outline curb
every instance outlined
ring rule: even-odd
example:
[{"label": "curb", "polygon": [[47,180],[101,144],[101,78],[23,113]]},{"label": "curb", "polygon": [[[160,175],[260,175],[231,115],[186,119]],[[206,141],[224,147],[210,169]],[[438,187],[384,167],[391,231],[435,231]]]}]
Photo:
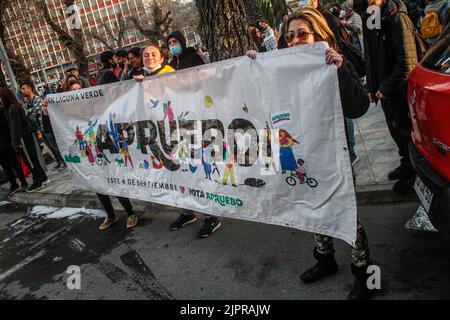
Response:
[{"label": "curb", "polygon": [[[7,197],[7,191],[3,189],[0,192],[0,199],[7,201],[19,203],[27,205],[40,205],[56,207],[70,207],[79,208],[81,207],[95,209],[103,209],[95,194],[82,191],[79,191],[69,194],[39,193],[17,193],[12,197]],[[367,205],[390,204],[394,203],[414,201],[418,199],[415,193],[412,192],[404,196],[397,195],[392,191],[393,183],[383,184],[363,186],[357,186],[356,190],[357,206]],[[166,210],[170,208],[178,208],[150,202],[135,200],[131,200],[134,209],[138,211],[161,210]],[[122,210],[122,209],[116,197],[112,197],[113,205],[115,209]]]}]

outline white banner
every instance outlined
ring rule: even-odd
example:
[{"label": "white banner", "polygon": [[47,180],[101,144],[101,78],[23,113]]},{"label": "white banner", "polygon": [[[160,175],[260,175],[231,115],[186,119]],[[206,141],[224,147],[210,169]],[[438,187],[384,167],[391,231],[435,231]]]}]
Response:
[{"label": "white banner", "polygon": [[129,81],[48,96],[50,116],[61,152],[68,164],[74,184],[82,188],[105,194],[116,195],[184,208],[215,215],[285,226],[332,236],[353,244],[356,238],[356,203],[350,162],[347,150],[336,68],[325,64],[325,42],[257,55],[256,61],[243,57],[147,79],[142,83]]}]

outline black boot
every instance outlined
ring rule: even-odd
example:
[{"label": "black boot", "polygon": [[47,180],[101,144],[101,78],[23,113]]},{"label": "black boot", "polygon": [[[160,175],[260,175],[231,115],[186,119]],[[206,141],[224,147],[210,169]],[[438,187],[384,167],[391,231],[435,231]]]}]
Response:
[{"label": "black boot", "polygon": [[352,272],[355,277],[355,279],[353,287],[347,298],[349,300],[368,300],[371,298],[373,291],[368,288],[367,283],[367,279],[369,278],[370,274],[367,273],[367,268],[370,264],[360,267],[358,267],[351,263],[351,268]]},{"label": "black boot", "polygon": [[333,254],[329,255],[324,255],[319,253],[315,247],[313,254],[315,258],[319,261],[311,268],[305,271],[300,277],[303,282],[307,283],[311,283],[337,272],[338,266]]}]

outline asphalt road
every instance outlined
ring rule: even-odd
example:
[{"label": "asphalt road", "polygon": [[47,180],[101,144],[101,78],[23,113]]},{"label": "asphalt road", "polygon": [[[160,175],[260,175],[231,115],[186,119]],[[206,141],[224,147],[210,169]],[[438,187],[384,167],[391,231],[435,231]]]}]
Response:
[{"label": "asphalt road", "polygon": [[[140,226],[131,231],[125,228],[126,219],[122,213],[118,224],[106,231],[97,231],[102,219],[88,216],[54,219],[30,214],[30,208],[15,204],[1,204],[0,209],[0,299],[173,299],[344,299],[353,282],[350,270],[350,247],[342,241],[336,241],[336,254],[340,269],[336,275],[317,283],[307,285],[300,282],[299,275],[314,263],[312,252],[314,244],[312,234],[282,227],[223,218],[223,226],[209,239],[197,239],[196,235],[201,225],[200,221],[179,231],[168,231],[168,225],[178,215],[176,210],[140,213]],[[417,202],[393,205],[360,207],[359,214],[367,230],[373,259],[381,269],[381,289],[373,299],[450,299],[450,263],[449,248],[437,233],[405,229],[404,225],[418,207]],[[70,265],[80,266],[80,289],[68,290],[67,281],[72,274],[66,272]]]}]

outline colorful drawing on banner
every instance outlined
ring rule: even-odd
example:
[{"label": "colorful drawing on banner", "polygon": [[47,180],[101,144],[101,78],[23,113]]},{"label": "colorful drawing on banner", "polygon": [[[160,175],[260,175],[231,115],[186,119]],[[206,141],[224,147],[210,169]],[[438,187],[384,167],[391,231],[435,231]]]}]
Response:
[{"label": "colorful drawing on banner", "polygon": [[178,153],[178,157],[180,162],[180,166],[182,170],[182,172],[187,172],[188,170],[186,168],[188,161],[187,157],[188,153],[188,149],[185,141],[182,135],[180,138]]},{"label": "colorful drawing on banner", "polygon": [[164,122],[167,116],[170,122],[174,122],[175,119],[173,111],[171,107],[171,103],[169,100],[167,103],[163,103],[163,108],[164,116],[162,121]]},{"label": "colorful drawing on banner", "polygon": [[201,150],[202,154],[202,162],[205,174],[205,179],[213,180],[211,178],[212,167],[211,162],[211,151],[209,151],[209,148],[205,148],[205,142],[203,142],[203,146]]},{"label": "colorful drawing on banner", "polygon": [[177,121],[185,121],[187,118],[188,113],[189,115],[189,111],[185,111],[187,112],[183,112],[178,116]]},{"label": "colorful drawing on banner", "polygon": [[115,162],[118,167],[124,167],[124,160],[122,159],[117,159],[116,157]]},{"label": "colorful drawing on banner", "polygon": [[150,158],[152,162],[152,168],[154,169],[158,169],[158,170],[162,168],[164,165],[165,164],[161,161],[157,159],[156,158],[156,157],[152,155]]},{"label": "colorful drawing on banner", "polygon": [[120,141],[119,139],[120,145],[120,151],[119,153],[124,155],[125,163],[125,167],[128,167],[128,162],[130,163],[132,168],[134,168],[131,156],[129,152],[129,148],[126,140],[122,134],[120,134]]},{"label": "colorful drawing on banner", "polygon": [[117,129],[113,121],[113,114],[110,113],[109,115],[108,132],[109,136],[112,137],[113,142],[115,147],[115,151],[118,152],[119,152],[120,148],[119,143],[119,134]]},{"label": "colorful drawing on banner", "polygon": [[197,169],[197,166],[193,166],[192,164],[189,164],[189,169],[191,173],[195,173]]},{"label": "colorful drawing on banner", "polygon": [[284,125],[290,122],[291,120],[291,112],[289,111],[283,111],[279,112],[270,114],[271,123],[273,128],[279,127],[283,124]]},{"label": "colorful drawing on banner", "polygon": [[280,145],[280,162],[283,175],[287,171],[294,171],[298,169],[298,166],[293,153],[292,149],[295,144],[301,144],[296,140],[284,129],[279,129],[279,137],[278,141]]},{"label": "colorful drawing on banner", "polygon": [[142,161],[141,161],[139,165],[139,168],[142,169],[148,170],[150,167],[149,162],[146,160]]},{"label": "colorful drawing on banner", "polygon": [[211,108],[213,105],[213,101],[212,97],[208,96],[205,96],[204,99],[204,104],[205,108]]},{"label": "colorful drawing on banner", "polygon": [[154,101],[152,98],[148,98],[150,99],[148,100],[150,109],[154,109],[158,107],[159,103],[159,100],[155,99]]},{"label": "colorful drawing on banner", "polygon": [[65,155],[64,159],[66,163],[80,164],[81,162],[81,161],[80,157],[71,155]]},{"label": "colorful drawing on banner", "polygon": [[91,119],[88,123],[88,129],[83,134],[88,136],[87,142],[90,143],[91,148],[96,142],[96,135],[94,129],[97,124],[97,118],[93,123]]},{"label": "colorful drawing on banner", "polygon": [[231,185],[235,187],[238,187],[235,183],[234,164],[236,163],[236,159],[234,155],[231,151],[229,147],[226,142],[224,142],[225,164],[225,171],[223,177],[223,184],[226,185],[228,184],[228,178],[230,178]]},{"label": "colorful drawing on banner", "polygon": [[273,173],[276,174],[278,173],[274,156],[273,157],[272,144],[272,132],[267,121],[266,120],[266,125],[263,131],[260,142],[260,146],[263,151],[263,160],[266,172],[270,171],[271,168],[273,168]]},{"label": "colorful drawing on banner", "polygon": [[295,186],[297,183],[296,179],[298,179],[299,184],[307,184],[310,188],[315,188],[319,185],[318,184],[317,180],[313,178],[307,176],[307,173],[305,165],[305,161],[301,158],[297,159],[298,169],[293,172],[292,171],[290,176],[286,178],[286,182],[291,186]]},{"label": "colorful drawing on banner", "polygon": [[96,146],[95,147],[96,154],[95,158],[95,162],[100,166],[106,166],[111,163],[100,147]]}]

